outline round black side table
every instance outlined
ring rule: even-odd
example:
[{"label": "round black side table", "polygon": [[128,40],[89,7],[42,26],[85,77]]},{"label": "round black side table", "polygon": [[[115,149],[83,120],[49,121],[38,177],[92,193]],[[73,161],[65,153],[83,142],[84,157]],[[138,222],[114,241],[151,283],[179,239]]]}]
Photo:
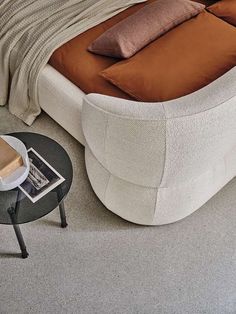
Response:
[{"label": "round black side table", "polygon": [[18,188],[8,191],[0,192],[0,224],[4,224],[13,225],[14,230],[21,250],[22,258],[27,258],[28,254],[22,234],[19,225],[22,224],[34,221],[46,215],[59,206],[59,209],[61,221],[61,227],[64,228],[67,226],[64,203],[64,199],[68,193],[72,184],[73,170],[71,161],[66,151],[55,141],[43,135],[27,132],[20,132],[18,133],[12,133],[7,135],[13,136],[21,140],[25,145],[27,149],[32,148],[46,160],[58,173],[64,177],[65,181],[34,203],[24,194],[22,190]]}]

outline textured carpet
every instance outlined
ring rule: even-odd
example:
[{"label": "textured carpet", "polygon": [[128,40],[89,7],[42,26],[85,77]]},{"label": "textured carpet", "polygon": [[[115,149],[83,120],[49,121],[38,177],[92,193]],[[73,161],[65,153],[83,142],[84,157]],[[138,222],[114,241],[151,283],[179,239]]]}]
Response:
[{"label": "textured carpet", "polygon": [[0,133],[15,131],[30,131],[45,134],[57,140],[67,151],[71,157],[74,168],[74,181],[70,192],[66,200],[66,208],[69,226],[66,230],[59,228],[59,214],[57,209],[47,216],[35,222],[22,225],[22,230],[30,256],[25,260],[19,259],[19,249],[11,226],[0,225],[0,314],[46,313],[121,314],[153,314],[213,314],[236,313],[236,180],[231,181],[225,188],[199,210],[187,218],[175,224],[159,227],[144,227],[131,224],[121,219],[106,209],[97,198],[90,187],[86,174],[84,160],[84,148],[45,114],[41,115],[32,127],[28,127],[9,114],[5,108],[0,108]]}]

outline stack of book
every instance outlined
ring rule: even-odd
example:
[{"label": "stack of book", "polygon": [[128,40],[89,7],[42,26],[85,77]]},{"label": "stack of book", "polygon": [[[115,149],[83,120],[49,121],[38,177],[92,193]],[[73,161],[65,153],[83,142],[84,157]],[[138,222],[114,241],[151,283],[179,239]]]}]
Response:
[{"label": "stack of book", "polygon": [[19,153],[14,149],[5,141],[0,137],[0,177],[3,177],[1,178],[8,176],[18,169],[20,167],[23,165],[23,160]]}]

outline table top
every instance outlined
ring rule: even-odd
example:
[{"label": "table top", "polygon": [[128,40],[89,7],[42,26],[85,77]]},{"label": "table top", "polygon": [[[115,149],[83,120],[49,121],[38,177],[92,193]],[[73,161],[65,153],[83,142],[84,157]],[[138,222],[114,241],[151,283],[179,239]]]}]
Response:
[{"label": "table top", "polygon": [[73,170],[71,161],[67,153],[62,146],[55,141],[46,136],[35,133],[25,132],[20,132],[18,133],[12,133],[7,135],[13,136],[21,140],[25,145],[27,149],[32,148],[50,164],[65,180],[65,181],[60,184],[34,203],[18,188],[8,191],[0,192],[0,224],[12,224],[12,220],[9,214],[13,209],[15,212],[15,222],[13,223],[22,224],[36,220],[46,215],[56,208],[61,203],[68,193],[72,184]]}]

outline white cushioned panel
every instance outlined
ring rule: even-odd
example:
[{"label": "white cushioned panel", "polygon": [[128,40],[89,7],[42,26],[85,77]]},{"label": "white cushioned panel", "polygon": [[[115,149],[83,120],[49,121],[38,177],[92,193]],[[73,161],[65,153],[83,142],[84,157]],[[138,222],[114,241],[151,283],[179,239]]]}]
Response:
[{"label": "white cushioned panel", "polygon": [[208,168],[210,169],[193,180],[185,182],[176,186],[165,188],[160,188],[158,194],[157,201],[157,205],[153,222],[153,224],[165,224],[177,221],[187,216],[198,209],[214,195],[236,175],[236,164],[234,161],[236,157],[236,147],[231,151],[228,154],[210,167]]},{"label": "white cushioned panel", "polygon": [[[152,121],[122,119],[110,115],[108,121],[106,140],[106,162],[108,171],[120,178],[131,183],[149,187],[158,187],[162,179],[165,154],[165,120],[160,120],[159,123]],[[142,163],[144,159],[146,162]]]},{"label": "white cushioned panel", "polygon": [[152,224],[156,205],[157,189],[134,185],[126,181],[120,179],[114,176],[101,165],[93,155],[89,148],[86,145],[86,166],[89,179],[94,190],[97,195],[107,208],[111,209],[115,213],[125,219],[137,223],[148,224]]},{"label": "white cushioned panel", "polygon": [[236,96],[228,101],[209,110],[204,111],[195,115],[185,116],[178,118],[168,119],[167,126],[167,137],[168,147],[166,153],[166,168],[161,187],[166,187],[177,186],[177,185],[197,177],[208,170],[210,166],[215,164],[227,154],[236,144],[235,140],[236,138]]},{"label": "white cushioned panel", "polygon": [[112,174],[128,182],[144,186],[155,187],[159,186],[162,178],[165,153],[165,118],[158,121],[153,121],[137,119],[121,118],[113,114],[106,113],[102,110],[94,110],[92,105],[87,99],[86,104],[83,108],[83,129],[88,146],[101,164]]}]

